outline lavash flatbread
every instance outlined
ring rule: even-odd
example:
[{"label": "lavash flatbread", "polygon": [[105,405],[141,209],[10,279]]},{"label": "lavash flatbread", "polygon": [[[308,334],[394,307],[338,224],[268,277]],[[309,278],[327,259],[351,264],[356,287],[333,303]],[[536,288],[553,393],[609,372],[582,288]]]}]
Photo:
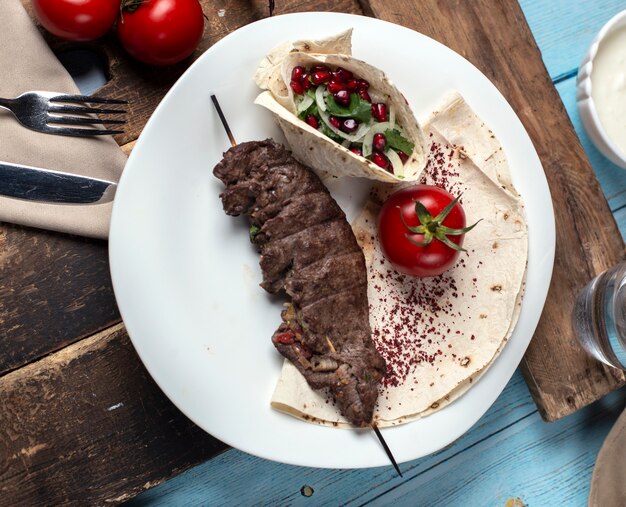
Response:
[{"label": "lavash flatbread", "polygon": [[[453,95],[425,124],[426,136],[432,147],[424,174],[424,182],[443,186],[457,196],[460,192],[468,223],[483,219],[465,239],[463,252],[456,266],[439,277],[427,279],[416,279],[399,275],[383,257],[376,240],[376,219],[378,210],[386,195],[399,187],[378,183],[364,210],[353,225],[357,238],[364,250],[368,271],[368,294],[373,338],[388,362],[387,385],[382,387],[374,417],[380,427],[398,425],[432,413],[461,396],[493,362],[512,333],[520,311],[527,257],[527,231],[522,201],[513,187],[505,155],[497,139],[459,95]],[[308,421],[340,427],[350,427],[325,393],[313,391],[290,362],[286,361],[272,398],[272,407]],[[407,357],[402,361],[397,361],[398,341]]]},{"label": "lavash flatbread", "polygon": [[[264,107],[272,112],[283,132],[295,158],[317,172],[323,177],[329,174],[337,177],[348,176],[365,177],[381,181],[393,182],[418,180],[425,164],[425,140],[420,126],[401,93],[383,71],[351,56],[351,29],[329,38],[318,41],[299,41],[280,45],[262,60],[255,75],[255,81],[259,87],[266,90],[255,99],[255,103]],[[383,97],[385,102],[394,108],[397,127],[414,145],[412,154],[404,165],[403,175],[394,175],[332,140],[297,117],[293,92],[288,85],[292,69],[298,65],[308,68],[318,65],[325,65],[331,68],[341,67],[370,82],[369,92],[373,96]]]}]

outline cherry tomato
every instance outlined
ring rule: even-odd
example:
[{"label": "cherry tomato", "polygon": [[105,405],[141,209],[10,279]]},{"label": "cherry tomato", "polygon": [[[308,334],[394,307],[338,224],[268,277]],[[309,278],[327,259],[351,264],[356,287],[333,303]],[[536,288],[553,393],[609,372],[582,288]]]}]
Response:
[{"label": "cherry tomato", "polygon": [[35,14],[44,28],[56,36],[67,40],[78,41],[87,41],[96,39],[102,36],[112,28],[119,13],[120,0],[33,0],[32,2]]},{"label": "cherry tomato", "polygon": [[[378,231],[380,244],[384,255],[397,271],[416,277],[427,277],[439,275],[453,266],[457,262],[462,246],[465,233],[475,226],[466,227],[466,219],[464,211],[457,201],[444,217],[440,215],[456,198],[442,188],[426,185],[418,185],[404,188],[392,194],[383,205],[378,218]],[[415,232],[423,229],[423,233]]]},{"label": "cherry tomato", "polygon": [[154,65],[170,65],[178,62],[190,56],[196,48],[202,37],[204,26],[204,19],[202,10],[198,0],[151,0],[133,4],[132,0],[126,0],[126,6],[132,5],[134,10],[128,10],[124,9],[117,27],[119,39],[128,53],[139,61]]}]

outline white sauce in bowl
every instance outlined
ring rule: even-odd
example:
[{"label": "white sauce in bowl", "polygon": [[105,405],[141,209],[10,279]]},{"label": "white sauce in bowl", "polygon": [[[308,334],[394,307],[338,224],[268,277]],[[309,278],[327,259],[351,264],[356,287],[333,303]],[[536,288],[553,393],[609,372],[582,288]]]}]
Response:
[{"label": "white sauce in bowl", "polygon": [[591,75],[593,99],[601,122],[607,134],[622,152],[626,155],[626,26],[609,33],[599,46],[598,51],[593,61],[593,69]]}]

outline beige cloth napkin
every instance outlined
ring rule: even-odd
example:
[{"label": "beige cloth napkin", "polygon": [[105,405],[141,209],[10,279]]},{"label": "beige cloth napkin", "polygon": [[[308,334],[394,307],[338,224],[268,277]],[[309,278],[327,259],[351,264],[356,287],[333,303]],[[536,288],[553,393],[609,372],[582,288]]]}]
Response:
[{"label": "beige cloth napkin", "polygon": [[[100,178],[112,181],[118,181],[127,158],[110,135],[97,138],[77,138],[39,133],[21,126],[8,110],[0,110],[0,160]],[[70,76],[48,47],[19,0],[0,0],[0,97],[13,98],[26,91],[50,91],[66,93],[80,93]],[[98,238],[107,238],[112,207],[112,203],[93,205],[44,204],[0,196],[0,221],[13,223]]]},{"label": "beige cloth napkin", "polygon": [[588,503],[589,507],[621,507],[626,506],[626,482],[625,478],[626,464],[626,409],[620,416],[609,433],[598,454],[592,477],[590,493]]}]

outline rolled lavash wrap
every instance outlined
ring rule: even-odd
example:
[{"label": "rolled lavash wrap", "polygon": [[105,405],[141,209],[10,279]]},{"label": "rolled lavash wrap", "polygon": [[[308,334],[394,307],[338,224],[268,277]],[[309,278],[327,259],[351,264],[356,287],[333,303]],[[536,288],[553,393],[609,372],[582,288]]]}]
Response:
[{"label": "rolled lavash wrap", "polygon": [[[425,141],[420,127],[405,98],[383,71],[365,62],[351,56],[351,29],[329,38],[318,41],[299,41],[279,46],[263,59],[255,75],[256,84],[265,91],[256,98],[255,103],[264,107],[272,112],[283,132],[295,158],[322,175],[330,174],[337,177],[348,176],[364,177],[385,182],[417,181],[426,163]],[[311,68],[320,64],[334,70],[342,68],[352,72],[355,77],[368,81],[370,86],[368,90],[373,102],[386,103],[388,113],[388,125],[381,125],[373,119],[361,122],[356,132],[349,134],[327,123],[330,113],[319,110],[320,120],[325,122],[325,127],[341,138],[345,146],[335,141],[298,117],[298,108],[302,96],[297,96],[289,85],[293,68],[297,66]],[[394,150],[388,149],[384,152],[391,162],[390,170],[383,169],[370,160],[354,153],[349,148],[350,144],[370,140],[365,145],[371,146],[372,136],[377,132],[384,133],[386,128],[395,130],[413,145],[407,160],[403,164]],[[371,154],[365,149],[364,155]]]}]

